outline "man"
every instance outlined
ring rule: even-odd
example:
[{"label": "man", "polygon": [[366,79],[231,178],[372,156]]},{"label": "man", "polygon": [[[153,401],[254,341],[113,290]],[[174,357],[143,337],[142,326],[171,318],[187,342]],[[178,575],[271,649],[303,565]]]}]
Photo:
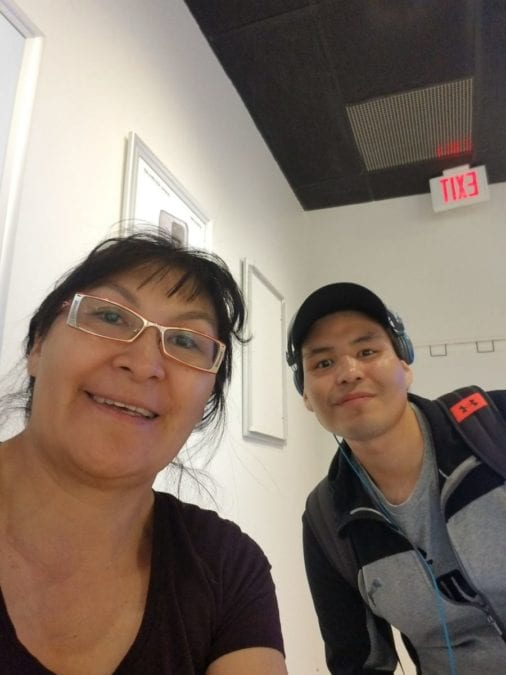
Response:
[{"label": "man", "polygon": [[[331,673],[394,673],[397,662],[390,625],[398,628],[419,673],[424,675],[506,673],[506,575],[503,570],[506,558],[506,491],[503,478],[473,453],[438,403],[407,393],[412,381],[413,348],[401,322],[372,291],[353,283],[334,283],[316,290],[302,303],[289,330],[287,359],[294,372],[294,382],[308,410],[315,413],[322,426],[341,440],[326,479],[310,495],[303,518],[304,550],[307,575],[326,648],[327,663]],[[482,405],[500,409],[500,425],[506,417],[506,392],[490,392]],[[317,503],[327,493],[330,526],[325,532],[325,508],[318,510]]]}]

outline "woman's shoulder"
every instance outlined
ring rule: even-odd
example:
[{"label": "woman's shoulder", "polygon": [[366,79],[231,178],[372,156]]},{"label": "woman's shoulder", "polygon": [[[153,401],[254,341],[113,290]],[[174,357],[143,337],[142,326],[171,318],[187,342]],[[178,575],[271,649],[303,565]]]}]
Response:
[{"label": "woman's shoulder", "polygon": [[179,533],[180,537],[187,536],[195,548],[202,552],[210,553],[220,556],[230,556],[231,554],[266,559],[260,546],[234,522],[219,515],[216,511],[185,502],[168,493],[155,492],[155,520],[161,529],[170,528],[173,534]]},{"label": "woman's shoulder", "polygon": [[257,543],[235,523],[219,515],[215,511],[184,502],[168,494],[155,492],[155,548],[159,553],[159,567],[173,577],[173,587],[184,591],[184,608],[190,606],[192,622],[197,615],[200,621],[209,614],[209,602],[211,602],[215,624],[214,629],[217,639],[209,658],[213,660],[226,653],[252,646],[265,646],[284,651],[279,622],[279,615],[270,563]]},{"label": "woman's shoulder", "polygon": [[188,526],[195,527],[206,525],[220,527],[224,529],[240,529],[238,525],[220,515],[214,510],[202,507],[192,503],[184,501],[169,493],[155,491],[155,500],[156,508],[155,513],[161,516],[175,518],[185,522]]}]

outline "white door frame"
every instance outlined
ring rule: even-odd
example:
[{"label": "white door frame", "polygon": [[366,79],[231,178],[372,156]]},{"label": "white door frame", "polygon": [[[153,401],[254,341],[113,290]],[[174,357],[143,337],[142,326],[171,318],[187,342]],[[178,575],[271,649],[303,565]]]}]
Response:
[{"label": "white door frame", "polygon": [[42,34],[26,15],[10,0],[0,0],[0,12],[25,39],[19,76],[4,160],[3,170],[0,174],[0,351],[3,340],[3,331],[12,261],[22,176],[26,153],[31,117],[35,95],[44,38]]}]

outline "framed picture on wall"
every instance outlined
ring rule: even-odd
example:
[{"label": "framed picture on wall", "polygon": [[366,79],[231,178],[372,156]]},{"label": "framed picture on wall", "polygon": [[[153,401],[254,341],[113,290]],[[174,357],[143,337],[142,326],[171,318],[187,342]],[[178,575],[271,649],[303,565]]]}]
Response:
[{"label": "framed picture on wall", "polygon": [[242,263],[242,276],[243,290],[248,310],[248,334],[252,338],[243,348],[243,436],[279,446],[286,442],[286,389],[285,366],[285,301],[283,296],[257,267],[244,259]]},{"label": "framed picture on wall", "polygon": [[126,167],[124,181],[121,226],[121,232],[126,235],[146,225],[154,225],[171,234],[184,244],[198,248],[211,249],[211,223],[192,197],[160,160],[134,132],[130,132],[128,139]]}]

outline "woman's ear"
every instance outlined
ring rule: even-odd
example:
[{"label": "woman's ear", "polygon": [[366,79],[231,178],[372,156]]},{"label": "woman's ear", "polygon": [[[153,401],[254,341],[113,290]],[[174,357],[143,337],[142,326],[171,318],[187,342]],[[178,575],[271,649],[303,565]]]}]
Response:
[{"label": "woman's ear", "polygon": [[28,375],[32,377],[36,377],[39,362],[43,344],[43,340],[40,338],[36,338],[29,354],[27,358],[27,369]]}]

